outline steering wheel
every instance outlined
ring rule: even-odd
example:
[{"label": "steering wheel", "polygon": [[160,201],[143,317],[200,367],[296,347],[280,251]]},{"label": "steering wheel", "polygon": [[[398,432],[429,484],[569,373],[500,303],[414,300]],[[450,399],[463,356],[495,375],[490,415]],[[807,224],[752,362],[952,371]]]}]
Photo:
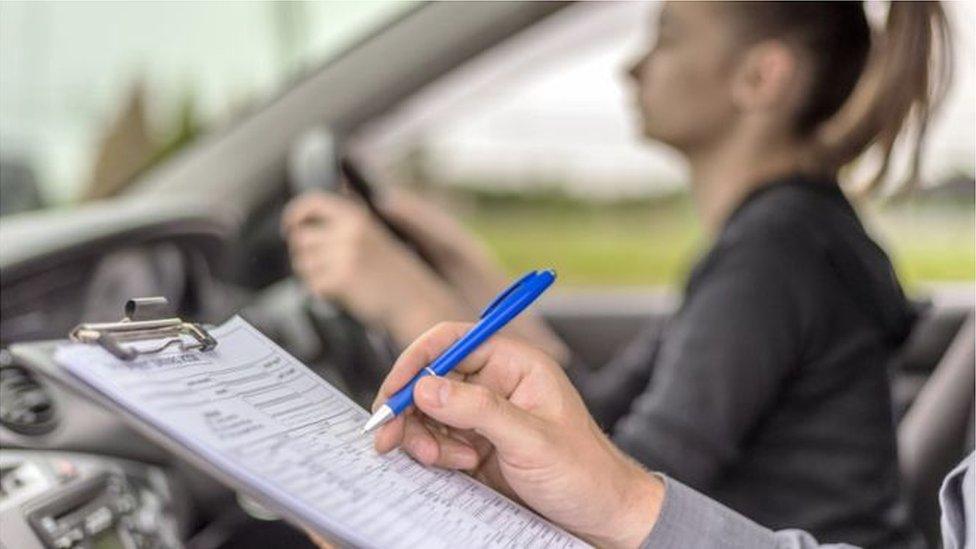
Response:
[{"label": "steering wheel", "polygon": [[[270,325],[257,327],[277,333],[278,340],[329,381],[338,386],[360,404],[368,406],[396,356],[397,349],[389,335],[366,326],[336,304],[312,295],[293,277],[276,285],[264,299],[274,302],[263,311],[265,318],[272,310],[277,320]],[[293,145],[288,160],[288,178],[291,194],[296,196],[310,191],[340,192],[340,164],[337,160],[335,141],[330,130],[320,127],[306,132]],[[383,216],[373,205],[370,189],[358,173],[351,176],[360,179],[348,187],[368,203],[374,215]],[[349,180],[347,163],[343,167]],[[393,231],[402,239],[403,233]]]},{"label": "steering wheel", "polygon": [[368,408],[397,355],[397,348],[387,333],[365,326],[346,311],[332,303],[306,293],[303,305],[306,318],[322,344],[320,361],[338,377],[347,393],[358,403]]}]

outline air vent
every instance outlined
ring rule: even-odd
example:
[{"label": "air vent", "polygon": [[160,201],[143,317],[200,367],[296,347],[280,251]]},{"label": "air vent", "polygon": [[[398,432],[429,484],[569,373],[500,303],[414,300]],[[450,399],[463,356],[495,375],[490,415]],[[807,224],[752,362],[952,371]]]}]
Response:
[{"label": "air vent", "polygon": [[0,424],[17,433],[28,435],[37,435],[49,432],[56,426],[56,418],[54,402],[47,391],[31,373],[22,367],[9,365],[0,367]]}]

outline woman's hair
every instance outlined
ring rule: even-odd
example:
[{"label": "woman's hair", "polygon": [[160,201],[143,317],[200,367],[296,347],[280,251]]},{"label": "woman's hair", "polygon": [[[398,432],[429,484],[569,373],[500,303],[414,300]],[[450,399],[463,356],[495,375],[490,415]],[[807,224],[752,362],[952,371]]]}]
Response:
[{"label": "woman's hair", "polygon": [[930,116],[945,96],[951,77],[950,31],[945,13],[939,2],[894,1],[890,3],[884,29],[873,33],[861,2],[732,2],[727,4],[744,39],[753,42],[776,38],[798,49],[811,66],[811,85],[796,118],[796,130],[801,135],[813,137],[817,146],[816,164],[835,172],[875,147],[880,155],[880,163],[864,187],[868,192],[878,189],[888,174],[893,150],[900,135],[906,132],[910,153],[907,187],[914,187],[919,177],[920,156]]}]

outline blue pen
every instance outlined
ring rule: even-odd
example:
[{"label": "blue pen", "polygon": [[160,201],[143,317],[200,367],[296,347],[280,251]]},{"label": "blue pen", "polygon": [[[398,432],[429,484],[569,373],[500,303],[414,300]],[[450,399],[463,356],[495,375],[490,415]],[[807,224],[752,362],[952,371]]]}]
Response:
[{"label": "blue pen", "polygon": [[392,396],[369,418],[363,429],[363,433],[367,433],[392,419],[408,408],[413,402],[413,390],[415,385],[422,377],[430,375],[443,376],[450,372],[478,347],[512,320],[533,302],[555,281],[556,275],[553,270],[537,270],[528,273],[496,297],[484,310],[478,323],[413,378],[407,385]]}]

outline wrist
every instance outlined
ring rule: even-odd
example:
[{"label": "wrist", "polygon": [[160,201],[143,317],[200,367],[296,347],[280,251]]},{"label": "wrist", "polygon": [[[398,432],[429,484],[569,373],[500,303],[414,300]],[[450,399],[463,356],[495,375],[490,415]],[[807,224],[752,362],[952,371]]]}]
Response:
[{"label": "wrist", "polygon": [[648,537],[659,515],[665,496],[665,486],[660,478],[627,459],[628,463],[630,470],[621,488],[620,505],[607,523],[610,527],[606,542],[600,544],[608,547],[637,548]]}]

